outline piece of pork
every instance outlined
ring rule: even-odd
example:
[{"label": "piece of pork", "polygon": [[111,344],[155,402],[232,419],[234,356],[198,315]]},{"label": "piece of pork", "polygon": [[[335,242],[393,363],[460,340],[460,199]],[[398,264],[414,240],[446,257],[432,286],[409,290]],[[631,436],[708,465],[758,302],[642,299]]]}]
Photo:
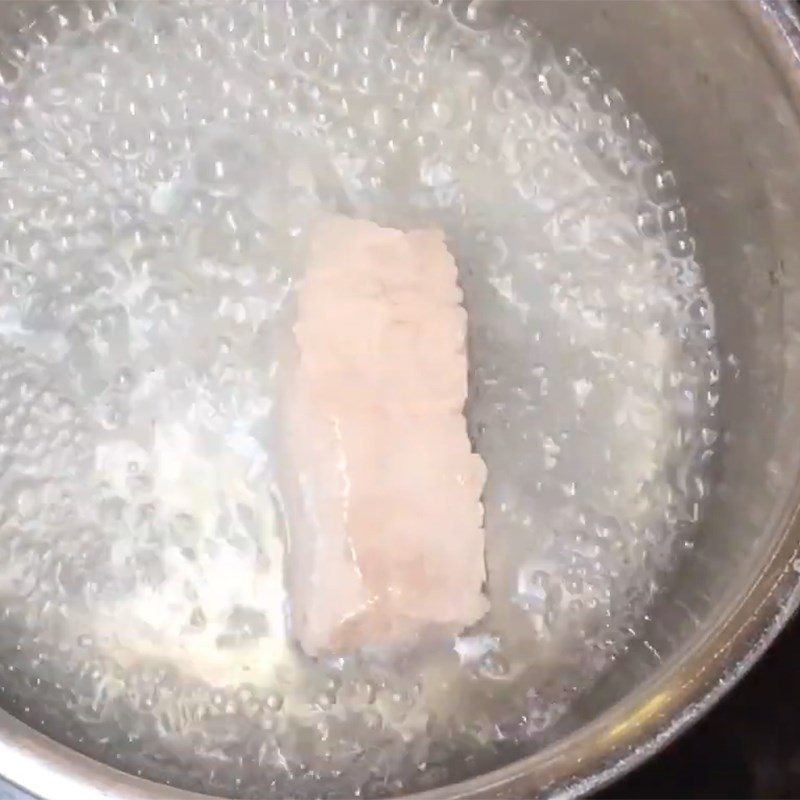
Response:
[{"label": "piece of pork", "polygon": [[432,633],[454,634],[481,618],[488,606],[481,587],[485,578],[482,491],[487,473],[482,459],[471,451],[463,410],[467,392],[466,321],[455,263],[439,230],[404,232],[337,215],[320,221],[312,233],[307,271],[297,294],[296,360],[285,379],[282,422],[284,493],[288,522],[288,577],[293,633],[306,653],[345,652],[365,646],[406,645]]}]

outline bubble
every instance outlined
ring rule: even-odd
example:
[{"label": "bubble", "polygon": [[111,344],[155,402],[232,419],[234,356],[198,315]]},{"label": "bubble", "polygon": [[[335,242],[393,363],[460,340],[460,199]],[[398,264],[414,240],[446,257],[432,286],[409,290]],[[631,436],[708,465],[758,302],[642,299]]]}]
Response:
[{"label": "bubble", "polygon": [[645,168],[642,178],[644,188],[653,202],[662,205],[674,200],[676,195],[676,182],[674,174],[669,170],[665,169],[660,164]]},{"label": "bubble", "polygon": [[492,13],[491,5],[475,0],[454,0],[448,6],[453,18],[458,24],[462,24],[474,30],[486,30],[491,28],[496,22],[496,15]]},{"label": "bubble", "polygon": [[233,134],[213,136],[195,158],[194,169],[195,180],[213,194],[221,195],[246,193],[256,183],[259,164],[257,151],[252,144]]},{"label": "bubble", "polygon": [[283,703],[283,699],[281,695],[273,692],[268,695],[266,699],[266,704],[269,709],[276,712],[281,710]]}]

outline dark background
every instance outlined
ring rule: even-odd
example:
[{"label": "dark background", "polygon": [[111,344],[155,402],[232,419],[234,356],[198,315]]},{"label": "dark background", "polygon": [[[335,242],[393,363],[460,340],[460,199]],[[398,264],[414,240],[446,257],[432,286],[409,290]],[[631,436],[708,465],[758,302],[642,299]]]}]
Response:
[{"label": "dark background", "polygon": [[796,618],[750,672],[719,704],[686,733],[655,758],[596,796],[604,798],[800,798],[800,619]]}]

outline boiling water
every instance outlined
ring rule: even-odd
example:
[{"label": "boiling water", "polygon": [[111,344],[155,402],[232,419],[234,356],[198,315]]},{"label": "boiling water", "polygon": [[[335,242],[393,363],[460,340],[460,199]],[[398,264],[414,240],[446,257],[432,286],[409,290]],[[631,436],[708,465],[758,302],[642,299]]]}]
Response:
[{"label": "boiling water", "polygon": [[[17,30],[0,45],[0,270],[0,691],[14,714],[119,767],[190,788],[238,796],[385,794],[433,785],[484,769],[511,743],[530,751],[639,630],[655,592],[690,537],[708,490],[705,463],[713,450],[717,369],[712,312],[672,176],[641,120],[576,52],[560,55],[522,21],[464,1],[439,4],[221,3],[38,8],[20,5]],[[313,662],[299,654],[286,630],[282,574],[283,539],[272,479],[271,418],[277,374],[310,224],[332,210],[399,227],[441,225],[458,262],[470,324],[470,432],[490,471],[485,500],[490,613],[475,629],[425,652]]]}]

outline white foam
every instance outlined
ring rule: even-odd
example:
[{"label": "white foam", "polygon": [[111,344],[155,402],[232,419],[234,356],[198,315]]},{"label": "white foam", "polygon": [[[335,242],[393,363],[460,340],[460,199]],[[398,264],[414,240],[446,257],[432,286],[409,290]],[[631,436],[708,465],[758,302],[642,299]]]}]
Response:
[{"label": "white foam", "polygon": [[[137,4],[110,10],[101,21],[82,11],[63,23],[51,14],[52,44],[37,40],[35,25],[18,42],[28,54],[0,98],[0,175],[15,175],[0,203],[0,588],[0,686],[21,699],[17,713],[118,766],[204,792],[303,796],[409,791],[456,777],[499,742],[534,741],[565,712],[570,686],[586,691],[642,621],[656,586],[674,563],[675,546],[709,492],[701,455],[716,439],[714,321],[672,176],[644,125],[575,53],[564,59],[519,19],[494,19],[495,4],[369,3],[267,4]],[[491,613],[475,631],[397,662],[380,654],[317,663],[299,657],[286,632],[280,515],[272,500],[271,424],[275,385],[309,225],[332,209],[388,225],[442,227],[458,262],[470,325],[470,433],[490,469],[485,503]]]}]

